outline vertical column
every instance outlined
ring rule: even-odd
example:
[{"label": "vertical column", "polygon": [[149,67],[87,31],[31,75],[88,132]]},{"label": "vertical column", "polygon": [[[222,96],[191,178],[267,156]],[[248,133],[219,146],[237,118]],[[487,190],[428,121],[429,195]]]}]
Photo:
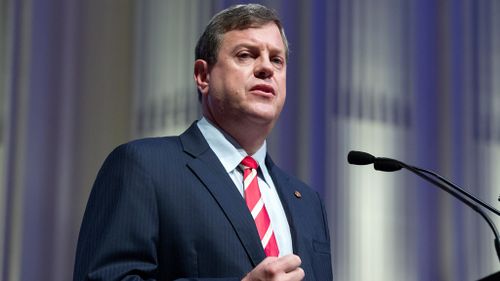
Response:
[{"label": "vertical column", "polygon": [[29,47],[31,40],[31,5],[30,1],[7,1],[8,11],[6,37],[6,54],[9,59],[6,63],[6,69],[11,75],[6,77],[5,86],[6,102],[8,110],[5,117],[6,124],[5,133],[5,178],[2,182],[2,193],[3,201],[7,204],[3,205],[4,228],[2,235],[2,269],[0,279],[19,281],[21,271],[22,229],[24,182],[22,171],[25,162],[24,157],[25,153],[24,148],[26,144],[26,123],[28,91],[27,86],[29,80],[28,76],[29,68]]},{"label": "vertical column", "polygon": [[[180,133],[195,120],[199,117],[199,106],[196,88],[193,79],[194,50],[197,40],[210,16],[211,10],[206,8],[210,3],[202,3],[193,0],[176,2],[157,1],[140,1],[136,2],[135,47],[135,63],[136,67],[134,81],[135,87],[133,105],[134,124],[133,133],[135,137],[158,135],[170,135]],[[197,21],[206,20],[202,25]]]},{"label": "vertical column", "polygon": [[6,0],[0,0],[0,277],[2,279],[5,254],[4,247],[5,228],[6,212],[6,206],[7,202],[6,197],[5,179],[6,175],[5,171],[6,167],[5,162],[6,164],[6,141],[7,119],[8,109],[6,92],[7,92],[8,71],[7,66],[7,53],[8,35],[7,28],[9,19],[10,21],[9,10],[10,3]]}]

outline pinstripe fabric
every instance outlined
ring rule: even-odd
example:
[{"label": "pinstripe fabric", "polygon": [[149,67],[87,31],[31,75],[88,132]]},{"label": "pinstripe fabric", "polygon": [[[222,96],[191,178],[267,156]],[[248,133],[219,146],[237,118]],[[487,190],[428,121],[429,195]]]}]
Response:
[{"label": "pinstripe fabric", "polygon": [[[266,257],[253,219],[241,195],[197,127],[195,124],[179,137],[153,138],[134,141],[123,145],[114,150],[106,160],[99,173],[90,196],[81,229],[75,263],[74,281],[107,280],[212,280],[239,280]],[[289,221],[292,234],[294,253],[300,256],[307,280],[332,280],[329,234],[323,207],[317,194],[304,184],[283,172],[267,157],[265,163],[275,184]],[[300,199],[293,195],[295,190],[303,194]]]}]

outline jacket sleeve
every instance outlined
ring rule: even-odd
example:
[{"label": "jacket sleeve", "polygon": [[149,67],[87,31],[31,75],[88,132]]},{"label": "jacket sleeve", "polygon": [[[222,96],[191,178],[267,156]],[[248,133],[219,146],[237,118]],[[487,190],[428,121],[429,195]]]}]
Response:
[{"label": "jacket sleeve", "polygon": [[[141,152],[134,145],[126,144],[115,149],[106,159],[97,176],[90,195],[79,234],[73,280],[78,281],[98,280],[103,281],[125,280],[130,281],[157,280],[161,270],[169,270],[164,268],[159,268],[158,254],[159,226],[158,200],[154,181],[148,172],[150,167],[141,158]],[[231,278],[182,278],[177,281],[197,280],[202,281],[234,281],[241,280],[241,276]]]},{"label": "jacket sleeve", "polygon": [[136,152],[131,146],[123,145],[114,150],[107,158],[98,174],[89,198],[80,231],[75,262],[74,281],[93,280],[153,280],[158,270],[157,264],[158,216],[154,187],[147,172],[135,156]]}]

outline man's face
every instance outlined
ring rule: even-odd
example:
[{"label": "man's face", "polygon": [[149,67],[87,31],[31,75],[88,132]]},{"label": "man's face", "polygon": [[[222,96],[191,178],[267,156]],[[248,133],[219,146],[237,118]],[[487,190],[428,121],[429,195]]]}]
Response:
[{"label": "man's face", "polygon": [[223,35],[216,63],[208,70],[207,81],[207,88],[198,88],[206,98],[204,100],[206,113],[219,124],[223,124],[225,119],[257,122],[263,124],[274,124],[278,117],[283,107],[286,95],[286,61],[285,48],[278,28],[273,22],[260,27],[229,31]]}]

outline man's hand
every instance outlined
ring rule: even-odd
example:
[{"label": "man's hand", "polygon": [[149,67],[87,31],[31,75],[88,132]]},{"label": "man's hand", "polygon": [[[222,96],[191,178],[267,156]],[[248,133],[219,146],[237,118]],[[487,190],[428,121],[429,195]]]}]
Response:
[{"label": "man's hand", "polygon": [[284,256],[279,258],[275,257],[267,257],[242,279],[242,281],[299,281],[303,279],[305,275],[303,269],[299,267],[301,265],[301,261],[299,256],[291,254],[291,255]]}]

